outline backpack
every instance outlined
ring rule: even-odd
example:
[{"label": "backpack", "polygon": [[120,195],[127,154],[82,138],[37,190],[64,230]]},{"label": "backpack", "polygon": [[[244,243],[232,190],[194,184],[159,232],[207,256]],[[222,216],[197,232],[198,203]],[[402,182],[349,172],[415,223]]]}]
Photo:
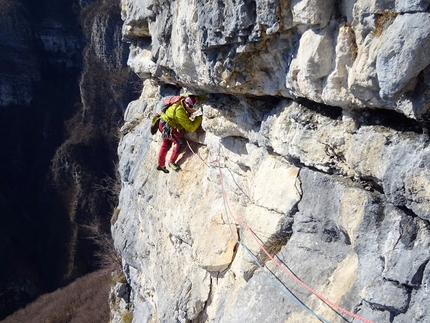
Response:
[{"label": "backpack", "polygon": [[174,104],[180,102],[183,98],[184,100],[185,96],[178,95],[174,96],[170,96],[166,97],[163,99],[157,104],[156,113],[152,118],[151,127],[151,134],[154,136],[159,128],[159,124],[161,116],[161,113],[164,113],[167,109],[169,107]]},{"label": "backpack", "polygon": [[156,108],[157,113],[160,113],[165,112],[166,109],[170,106],[179,102],[183,99],[185,98],[185,96],[177,95],[175,96],[169,96],[162,99],[157,105],[157,110]]}]

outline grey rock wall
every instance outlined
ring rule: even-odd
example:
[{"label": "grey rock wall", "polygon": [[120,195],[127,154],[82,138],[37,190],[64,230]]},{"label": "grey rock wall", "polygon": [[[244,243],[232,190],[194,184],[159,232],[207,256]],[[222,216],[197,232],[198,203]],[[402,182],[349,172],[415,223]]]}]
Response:
[{"label": "grey rock wall", "polygon": [[349,108],[354,107],[380,107],[397,110],[412,118],[425,119],[428,109],[428,54],[430,25],[427,2],[412,3],[401,1],[364,1],[318,1],[235,1],[189,4],[185,2],[162,3],[123,1],[124,38],[130,40],[134,56],[130,64],[139,75],[155,77],[164,82],[203,89],[212,92],[228,92],[261,95],[279,95],[292,98],[304,97],[317,102]]},{"label": "grey rock wall", "polygon": [[[122,185],[117,217],[112,227],[116,247],[122,254],[124,267],[131,290],[131,310],[135,322],[424,322],[430,320],[427,307],[429,275],[430,211],[428,124],[428,25],[429,1],[231,1],[206,3],[149,1],[137,2],[123,0],[124,39],[131,43],[130,67],[143,79],[144,87],[140,98],[128,105],[119,148]],[[203,121],[201,130],[188,136],[190,145],[181,156],[181,172],[165,174],[155,170],[161,138],[149,134],[150,117],[161,97],[174,93],[172,85],[196,93],[209,92],[208,100],[202,105]],[[330,302],[321,300],[312,290]]]}]

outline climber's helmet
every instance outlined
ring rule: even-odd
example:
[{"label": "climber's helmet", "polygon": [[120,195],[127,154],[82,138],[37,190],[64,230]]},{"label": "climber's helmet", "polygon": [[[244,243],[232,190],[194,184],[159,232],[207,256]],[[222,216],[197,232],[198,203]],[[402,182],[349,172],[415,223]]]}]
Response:
[{"label": "climber's helmet", "polygon": [[190,96],[186,98],[185,97],[184,104],[187,109],[197,110],[196,109],[196,101],[197,101],[195,97],[191,96]]}]

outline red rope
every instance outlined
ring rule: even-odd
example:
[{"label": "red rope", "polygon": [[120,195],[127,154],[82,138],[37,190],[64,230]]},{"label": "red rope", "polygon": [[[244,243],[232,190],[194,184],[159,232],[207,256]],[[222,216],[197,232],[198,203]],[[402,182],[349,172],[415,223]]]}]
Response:
[{"label": "red rope", "polygon": [[208,163],[201,158],[200,155],[199,155],[194,151],[190,145],[188,140],[186,138],[186,140],[188,147],[193,154],[194,155],[198,157],[207,167],[211,167],[208,165],[212,163],[218,162],[218,160],[215,160]]},{"label": "red rope", "polygon": [[[262,251],[272,260],[275,265],[301,285],[324,302],[334,308],[356,319],[366,323],[375,323],[367,319],[361,317],[347,310],[332,302],[304,283],[302,280],[297,277],[286,268],[273,257],[265,248],[261,242],[252,230],[247,223],[234,217],[226,198],[226,203],[230,217],[236,222],[243,225],[250,233],[259,246]],[[220,175],[221,184],[224,196],[226,196],[225,192],[226,192],[224,185],[223,177],[221,169],[220,161],[219,160],[212,161],[211,163],[217,162]],[[194,152],[187,139],[188,148],[192,151],[193,154],[198,156],[202,162],[209,166],[199,155]]]}]

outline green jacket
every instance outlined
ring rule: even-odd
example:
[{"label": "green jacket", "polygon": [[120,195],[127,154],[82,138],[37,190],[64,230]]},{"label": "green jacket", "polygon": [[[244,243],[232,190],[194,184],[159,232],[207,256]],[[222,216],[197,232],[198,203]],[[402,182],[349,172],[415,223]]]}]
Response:
[{"label": "green jacket", "polygon": [[[170,127],[180,131],[184,130],[188,132],[194,132],[198,129],[201,124],[202,120],[202,116],[197,116],[193,121],[189,119],[190,115],[186,110],[182,99],[181,101],[177,103],[172,105],[165,110],[165,112],[162,112],[161,117]],[[201,97],[196,97],[198,101],[203,101]]]}]

